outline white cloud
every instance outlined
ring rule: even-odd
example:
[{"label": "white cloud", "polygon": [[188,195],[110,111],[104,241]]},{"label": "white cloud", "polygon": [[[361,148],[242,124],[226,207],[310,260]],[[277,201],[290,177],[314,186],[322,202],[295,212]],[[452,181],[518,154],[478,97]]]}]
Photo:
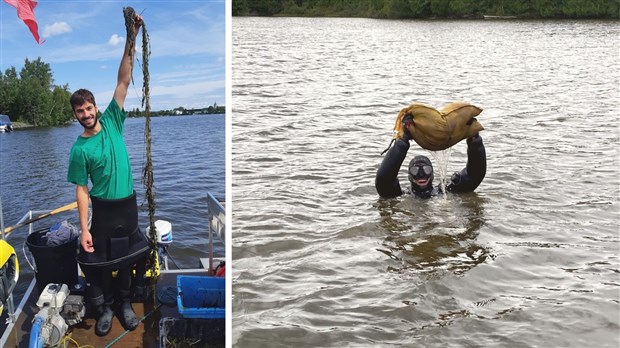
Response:
[{"label": "white cloud", "polygon": [[[150,89],[150,100],[151,110],[160,110],[171,109],[180,106],[191,108],[205,107],[211,105],[215,102],[219,105],[225,105],[225,98],[224,94],[225,86],[225,80],[217,80],[205,81],[174,85],[175,86],[152,85]],[[141,82],[135,81],[136,89],[130,88],[125,101],[125,109],[129,110],[135,108],[144,109],[141,104]],[[96,100],[103,100],[114,94],[112,89],[96,94]],[[107,97],[99,97],[100,94]]]},{"label": "white cloud", "polygon": [[[81,61],[100,61],[110,59],[116,59],[117,57],[121,57],[123,52],[121,47],[111,49],[107,44],[86,44],[80,47],[73,45],[50,51],[46,56],[48,61],[54,63],[76,62]],[[88,56],[84,57],[83,52],[90,52]]]},{"label": "white cloud", "polygon": [[118,45],[120,43],[124,42],[124,37],[118,36],[117,34],[113,34],[110,38],[108,42],[109,45],[114,46]]},{"label": "white cloud", "polygon": [[43,38],[48,38],[52,36],[59,35],[65,33],[71,32],[72,28],[65,22],[56,22],[51,25],[47,25],[43,28],[42,35]]},{"label": "white cloud", "polygon": [[168,27],[151,31],[149,35],[151,43],[156,43],[158,49],[153,51],[153,56],[180,56],[200,54],[212,54],[221,55],[225,54],[225,36],[223,32],[223,26],[210,30],[192,28],[187,25],[179,24],[173,27]]}]

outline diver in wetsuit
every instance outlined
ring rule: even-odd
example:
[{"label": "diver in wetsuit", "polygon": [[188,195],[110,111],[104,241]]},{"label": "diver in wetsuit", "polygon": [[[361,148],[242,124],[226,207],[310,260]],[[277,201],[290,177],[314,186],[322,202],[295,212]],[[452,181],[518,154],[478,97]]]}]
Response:
[{"label": "diver in wetsuit", "polygon": [[[112,100],[100,118],[93,94],[89,90],[81,89],[74,92],[70,99],[72,110],[76,120],[84,127],[83,132],[76,140],[71,149],[67,180],[76,185],[76,195],[81,230],[80,249],[77,259],[85,275],[86,283],[86,295],[95,313],[96,318],[95,333],[100,336],[105,336],[110,332],[115,308],[118,312],[119,318],[125,329],[134,330],[139,324],[131,305],[132,270],[135,264],[143,264],[149,251],[149,246],[145,236],[138,228],[138,214],[131,167],[123,135],[126,112],[123,108],[132,74],[132,60],[135,55],[135,48],[129,42],[135,41],[128,38],[118,72],[117,84]],[[142,18],[136,14],[132,35],[136,36],[142,24]],[[88,211],[89,199],[92,204],[92,220],[89,227]],[[115,296],[121,301],[115,305]],[[89,178],[92,185],[88,188]],[[111,274],[117,272],[116,278]]]},{"label": "diver in wetsuit", "polygon": [[[415,157],[409,162],[408,171],[408,176],[411,186],[406,191],[401,188],[398,178],[398,173],[410,147],[411,136],[407,130],[408,122],[412,121],[411,115],[404,118],[404,135],[396,140],[394,144],[386,154],[376,174],[375,186],[378,193],[381,197],[387,198],[399,196],[405,194],[411,194],[423,198],[429,198],[442,192],[440,186],[433,187],[434,173],[432,163],[428,157],[421,155]],[[470,192],[475,190],[485,177],[486,171],[486,151],[481,137],[477,135],[467,139],[467,154],[468,158],[466,167],[459,172],[455,172],[446,186],[447,192]]]}]

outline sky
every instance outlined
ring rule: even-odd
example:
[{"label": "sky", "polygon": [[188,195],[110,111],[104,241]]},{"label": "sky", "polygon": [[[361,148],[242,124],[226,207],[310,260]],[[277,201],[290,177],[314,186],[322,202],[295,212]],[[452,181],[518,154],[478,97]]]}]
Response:
[{"label": "sky", "polygon": [[[0,70],[4,72],[13,65],[19,74],[26,58],[34,60],[40,57],[43,62],[50,64],[55,85],[68,85],[71,92],[84,87],[93,92],[98,106],[103,110],[112,98],[116,85],[118,68],[124,48],[126,33],[122,8],[129,5],[142,15],[150,38],[151,54],[149,61],[150,106],[152,111],[169,110],[177,107],[192,108],[202,108],[213,104],[226,105],[225,92],[226,41],[225,0],[161,0],[139,1],[99,0],[39,0],[35,10],[35,15],[39,28],[39,35],[46,41],[39,45],[13,7],[0,0]],[[125,110],[144,109],[141,105],[142,87],[142,32],[136,42],[138,59],[134,66],[134,84],[130,85],[125,105]]]}]

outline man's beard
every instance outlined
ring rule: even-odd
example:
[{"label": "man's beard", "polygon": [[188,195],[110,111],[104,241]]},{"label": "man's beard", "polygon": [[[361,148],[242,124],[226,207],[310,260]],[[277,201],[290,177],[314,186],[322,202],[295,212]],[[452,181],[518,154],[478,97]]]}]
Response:
[{"label": "man's beard", "polygon": [[94,117],[94,121],[95,121],[92,126],[86,126],[79,118],[78,121],[85,129],[92,129],[97,125],[98,121],[98,117],[96,114]]}]

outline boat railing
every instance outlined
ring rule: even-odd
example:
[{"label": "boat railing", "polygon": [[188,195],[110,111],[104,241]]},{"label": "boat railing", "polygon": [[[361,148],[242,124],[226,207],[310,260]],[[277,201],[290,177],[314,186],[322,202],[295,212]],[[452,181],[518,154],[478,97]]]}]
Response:
[{"label": "boat railing", "polygon": [[[18,311],[16,312],[14,304],[14,299],[12,293],[8,297],[6,301],[7,309],[7,320],[10,324],[14,323],[19,313]],[[13,226],[18,226],[24,222],[29,220],[36,216],[41,216],[45,214],[49,214],[52,210],[30,210]],[[1,238],[6,241],[7,234],[4,233],[5,229],[3,217],[2,203],[0,199],[0,230]],[[33,224],[28,224],[28,234],[33,233]],[[27,258],[27,254],[23,256]]]},{"label": "boat railing", "polygon": [[213,264],[213,236],[216,235],[224,245],[225,243],[225,210],[222,204],[209,192],[207,196],[208,206],[209,236],[209,270],[210,272],[214,269]]},{"label": "boat railing", "polygon": [[[213,246],[214,235],[218,237],[225,246],[225,234],[226,230],[225,225],[225,208],[210,192],[207,195],[208,208],[209,234],[209,272],[214,271],[213,262],[214,257]],[[6,304],[9,324],[13,324],[19,314],[20,310],[15,310],[13,294],[10,294]],[[53,210],[29,210],[14,226],[19,225],[38,216],[49,214]],[[2,206],[2,202],[0,199],[0,238],[5,240],[7,235],[5,232]],[[34,233],[34,224],[29,224],[21,227],[28,227],[28,234]]]}]

